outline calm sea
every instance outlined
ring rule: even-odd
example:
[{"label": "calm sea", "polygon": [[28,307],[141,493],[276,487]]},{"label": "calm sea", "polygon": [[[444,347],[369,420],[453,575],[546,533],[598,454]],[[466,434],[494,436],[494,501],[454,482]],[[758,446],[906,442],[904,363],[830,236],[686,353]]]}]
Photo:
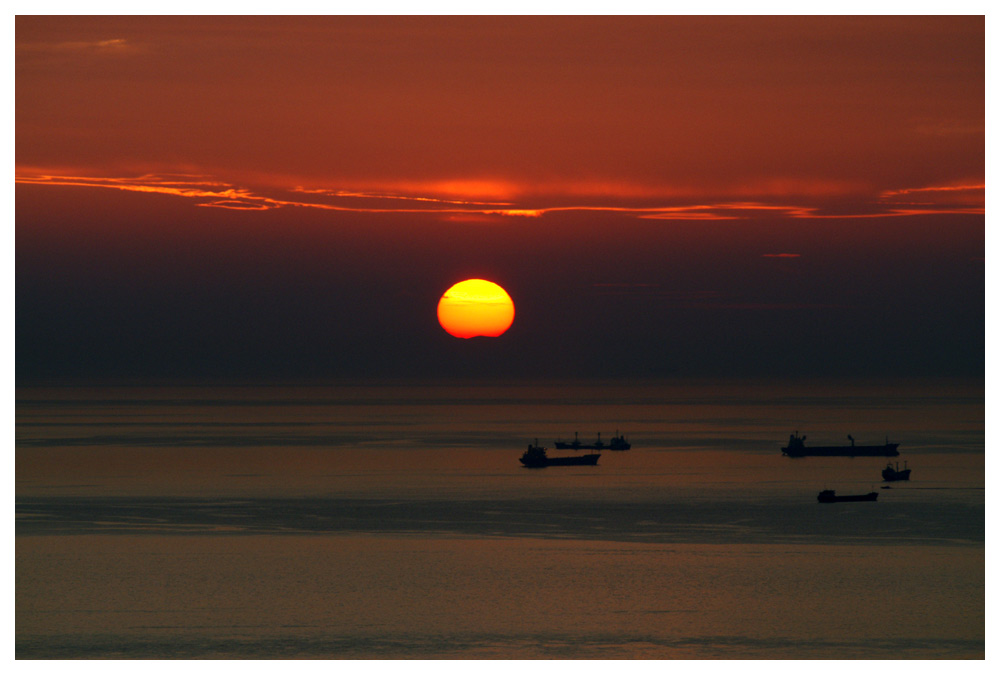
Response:
[{"label": "calm sea", "polygon": [[[982,382],[916,381],[897,383],[737,383],[697,382],[598,385],[577,383],[413,386],[81,388],[18,389],[16,420],[16,657],[21,658],[651,659],[976,659],[985,657],[984,392]],[[779,449],[796,429],[816,444],[897,442],[913,479],[882,490],[883,458],[785,458]],[[529,442],[614,435],[627,434],[632,450],[603,453],[597,467],[521,468],[518,458]],[[842,493],[879,492],[876,503],[817,504],[816,493],[826,487]]]}]

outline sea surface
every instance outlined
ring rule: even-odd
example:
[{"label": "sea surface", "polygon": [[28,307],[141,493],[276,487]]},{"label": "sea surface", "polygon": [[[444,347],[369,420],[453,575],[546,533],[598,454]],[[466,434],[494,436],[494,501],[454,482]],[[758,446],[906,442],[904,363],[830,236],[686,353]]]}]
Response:
[{"label": "sea surface", "polygon": [[[983,382],[913,380],[898,382],[717,382],[422,384],[241,387],[202,386],[18,388],[16,395],[16,658],[27,659],[983,659],[985,654],[985,415]],[[627,452],[604,451],[597,466],[523,469],[517,459],[529,443],[571,439],[576,431],[584,441],[624,433],[634,446]],[[913,479],[883,488],[884,458],[786,458],[779,451],[796,430],[812,444],[897,442]],[[825,487],[844,494],[878,491],[876,503],[818,504],[815,495]]]}]

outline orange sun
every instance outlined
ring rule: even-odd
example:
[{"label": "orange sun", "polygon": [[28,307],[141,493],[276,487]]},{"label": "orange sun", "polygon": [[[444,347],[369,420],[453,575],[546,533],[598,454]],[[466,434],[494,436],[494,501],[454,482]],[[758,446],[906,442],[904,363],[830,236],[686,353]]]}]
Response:
[{"label": "orange sun", "polygon": [[512,324],[514,317],[514,306],[510,297],[502,287],[492,282],[481,279],[470,279],[458,283],[449,288],[442,296],[438,304],[437,313],[439,321],[444,330],[455,337],[466,338],[481,336],[496,337],[502,335]]}]

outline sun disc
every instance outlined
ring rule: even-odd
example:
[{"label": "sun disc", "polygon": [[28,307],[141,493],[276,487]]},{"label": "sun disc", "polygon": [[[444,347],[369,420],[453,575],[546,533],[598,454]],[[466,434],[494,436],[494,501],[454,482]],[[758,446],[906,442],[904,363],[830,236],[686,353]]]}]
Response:
[{"label": "sun disc", "polygon": [[497,337],[503,334],[512,324],[514,317],[514,304],[505,290],[497,284],[483,279],[468,279],[452,286],[444,293],[439,301],[437,310],[438,320],[444,330],[455,337],[468,338],[481,336]]}]

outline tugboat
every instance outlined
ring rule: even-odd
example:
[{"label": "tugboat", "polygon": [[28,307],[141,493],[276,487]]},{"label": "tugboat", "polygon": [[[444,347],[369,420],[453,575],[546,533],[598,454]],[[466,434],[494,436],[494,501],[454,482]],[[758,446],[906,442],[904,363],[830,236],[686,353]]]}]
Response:
[{"label": "tugboat", "polygon": [[906,468],[906,463],[904,460],[904,468],[901,472],[898,468],[898,461],[893,469],[892,463],[888,463],[885,469],[882,470],[882,474],[883,480],[887,482],[898,481],[909,481],[911,469]]},{"label": "tugboat", "polygon": [[547,453],[545,448],[537,445],[537,440],[535,445],[529,444],[528,448],[519,459],[522,464],[528,468],[542,468],[550,466],[591,465],[596,465],[601,453],[595,453],[577,456],[561,457],[548,457]]},{"label": "tugboat", "polygon": [[834,490],[823,490],[817,496],[818,502],[823,503],[845,502],[876,501],[878,496],[878,492],[871,492],[866,494],[852,495],[845,495],[837,496]]},{"label": "tugboat", "polygon": [[607,445],[602,441],[600,432],[598,432],[597,442],[587,445],[581,444],[578,437],[578,432],[574,432],[574,440],[570,442],[563,441],[559,439],[554,442],[555,449],[568,449],[579,450],[583,449],[596,450],[608,449],[606,450],[620,451],[629,450],[631,446],[623,435],[618,435],[617,430],[615,435]]},{"label": "tugboat", "polygon": [[890,457],[899,455],[898,448],[899,443],[889,443],[887,437],[884,445],[868,446],[858,446],[851,435],[847,435],[852,445],[846,446],[816,446],[807,448],[805,444],[806,436],[799,436],[797,431],[794,435],[790,435],[788,445],[780,450],[785,455],[791,457],[820,456],[885,456]]}]

